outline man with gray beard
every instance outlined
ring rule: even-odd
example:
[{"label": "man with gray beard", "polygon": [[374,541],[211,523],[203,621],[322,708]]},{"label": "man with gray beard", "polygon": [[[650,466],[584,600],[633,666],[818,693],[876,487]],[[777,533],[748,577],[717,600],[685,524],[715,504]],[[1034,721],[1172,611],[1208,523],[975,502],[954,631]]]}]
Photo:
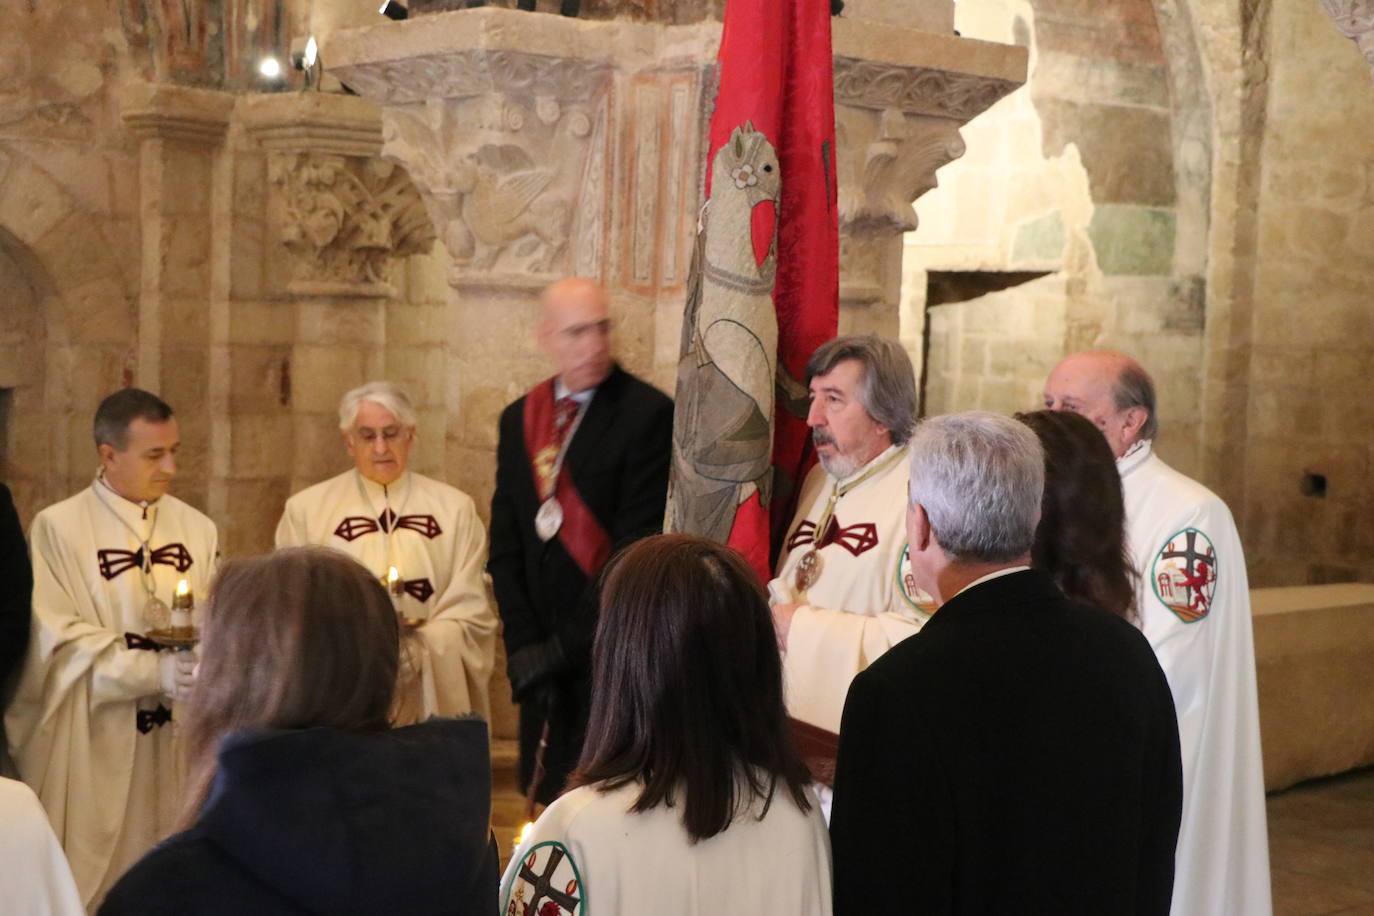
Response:
[{"label": "man with gray beard", "polygon": [[820,460],[807,476],[769,588],[775,625],[783,651],[787,703],[790,716],[830,732],[838,732],[846,692],[853,677],[894,644],[918,631],[930,614],[929,598],[920,593],[910,575],[903,519],[908,471],[906,444],[916,415],[915,379],[911,362],[899,342],[873,335],[840,336],[818,348],[805,367],[811,402],[807,419]]}]

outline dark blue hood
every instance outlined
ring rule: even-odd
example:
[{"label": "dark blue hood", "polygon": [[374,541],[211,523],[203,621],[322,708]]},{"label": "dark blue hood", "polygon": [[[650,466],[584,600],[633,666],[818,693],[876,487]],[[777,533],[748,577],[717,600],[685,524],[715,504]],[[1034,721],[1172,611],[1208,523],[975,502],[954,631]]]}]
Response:
[{"label": "dark blue hood", "polygon": [[490,766],[485,723],[478,719],[438,720],[384,732],[358,734],[323,728],[295,731],[252,731],[229,736],[221,743],[218,775],[195,831],[261,882],[310,912],[344,914],[393,912],[421,914],[467,912],[481,884],[490,854]]}]

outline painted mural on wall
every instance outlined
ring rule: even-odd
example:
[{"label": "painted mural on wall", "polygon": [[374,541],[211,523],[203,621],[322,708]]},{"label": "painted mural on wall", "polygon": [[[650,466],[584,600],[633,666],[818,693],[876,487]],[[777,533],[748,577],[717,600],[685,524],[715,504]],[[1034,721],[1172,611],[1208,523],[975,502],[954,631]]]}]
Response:
[{"label": "painted mural on wall", "polygon": [[137,65],[141,67],[145,78],[226,89],[263,89],[263,79],[256,68],[263,57],[273,57],[282,62],[288,79],[291,74],[285,60],[293,30],[292,14],[284,0],[119,0],[118,6],[124,32]]}]

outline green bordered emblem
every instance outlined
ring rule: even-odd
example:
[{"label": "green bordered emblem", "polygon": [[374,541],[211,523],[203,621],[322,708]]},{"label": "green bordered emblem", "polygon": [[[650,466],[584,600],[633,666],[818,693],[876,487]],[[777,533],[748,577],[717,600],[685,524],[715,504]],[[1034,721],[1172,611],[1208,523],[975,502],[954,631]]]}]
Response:
[{"label": "green bordered emblem", "polygon": [[1184,623],[1194,623],[1208,616],[1214,602],[1218,572],[1218,558],[1212,542],[1204,532],[1192,527],[1181,530],[1168,538],[1155,557],[1150,573],[1151,585],[1156,597]]},{"label": "green bordered emblem", "polygon": [[571,854],[564,845],[556,841],[539,842],[526,851],[509,889],[501,910],[502,916],[585,916],[587,911],[580,872]]},{"label": "green bordered emblem", "polygon": [[931,617],[935,610],[934,601],[918,587],[911,570],[911,564],[908,544],[904,543],[900,552],[895,572],[895,587],[904,602],[915,614],[919,622],[923,623]]}]

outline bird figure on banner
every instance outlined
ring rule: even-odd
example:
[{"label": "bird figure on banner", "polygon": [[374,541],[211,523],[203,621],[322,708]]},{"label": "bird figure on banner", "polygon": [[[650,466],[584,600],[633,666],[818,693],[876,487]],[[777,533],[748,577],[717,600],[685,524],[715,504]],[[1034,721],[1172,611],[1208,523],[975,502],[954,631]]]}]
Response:
[{"label": "bird figure on banner", "polygon": [[697,240],[686,307],[678,373],[678,398],[669,529],[726,542],[739,505],[757,492],[762,504],[767,507],[772,487],[772,427],[777,367],[778,324],[772,296],[777,262],[777,214],[782,182],[778,156],[768,137],[746,120],[719,150],[712,165],[711,193]]}]

